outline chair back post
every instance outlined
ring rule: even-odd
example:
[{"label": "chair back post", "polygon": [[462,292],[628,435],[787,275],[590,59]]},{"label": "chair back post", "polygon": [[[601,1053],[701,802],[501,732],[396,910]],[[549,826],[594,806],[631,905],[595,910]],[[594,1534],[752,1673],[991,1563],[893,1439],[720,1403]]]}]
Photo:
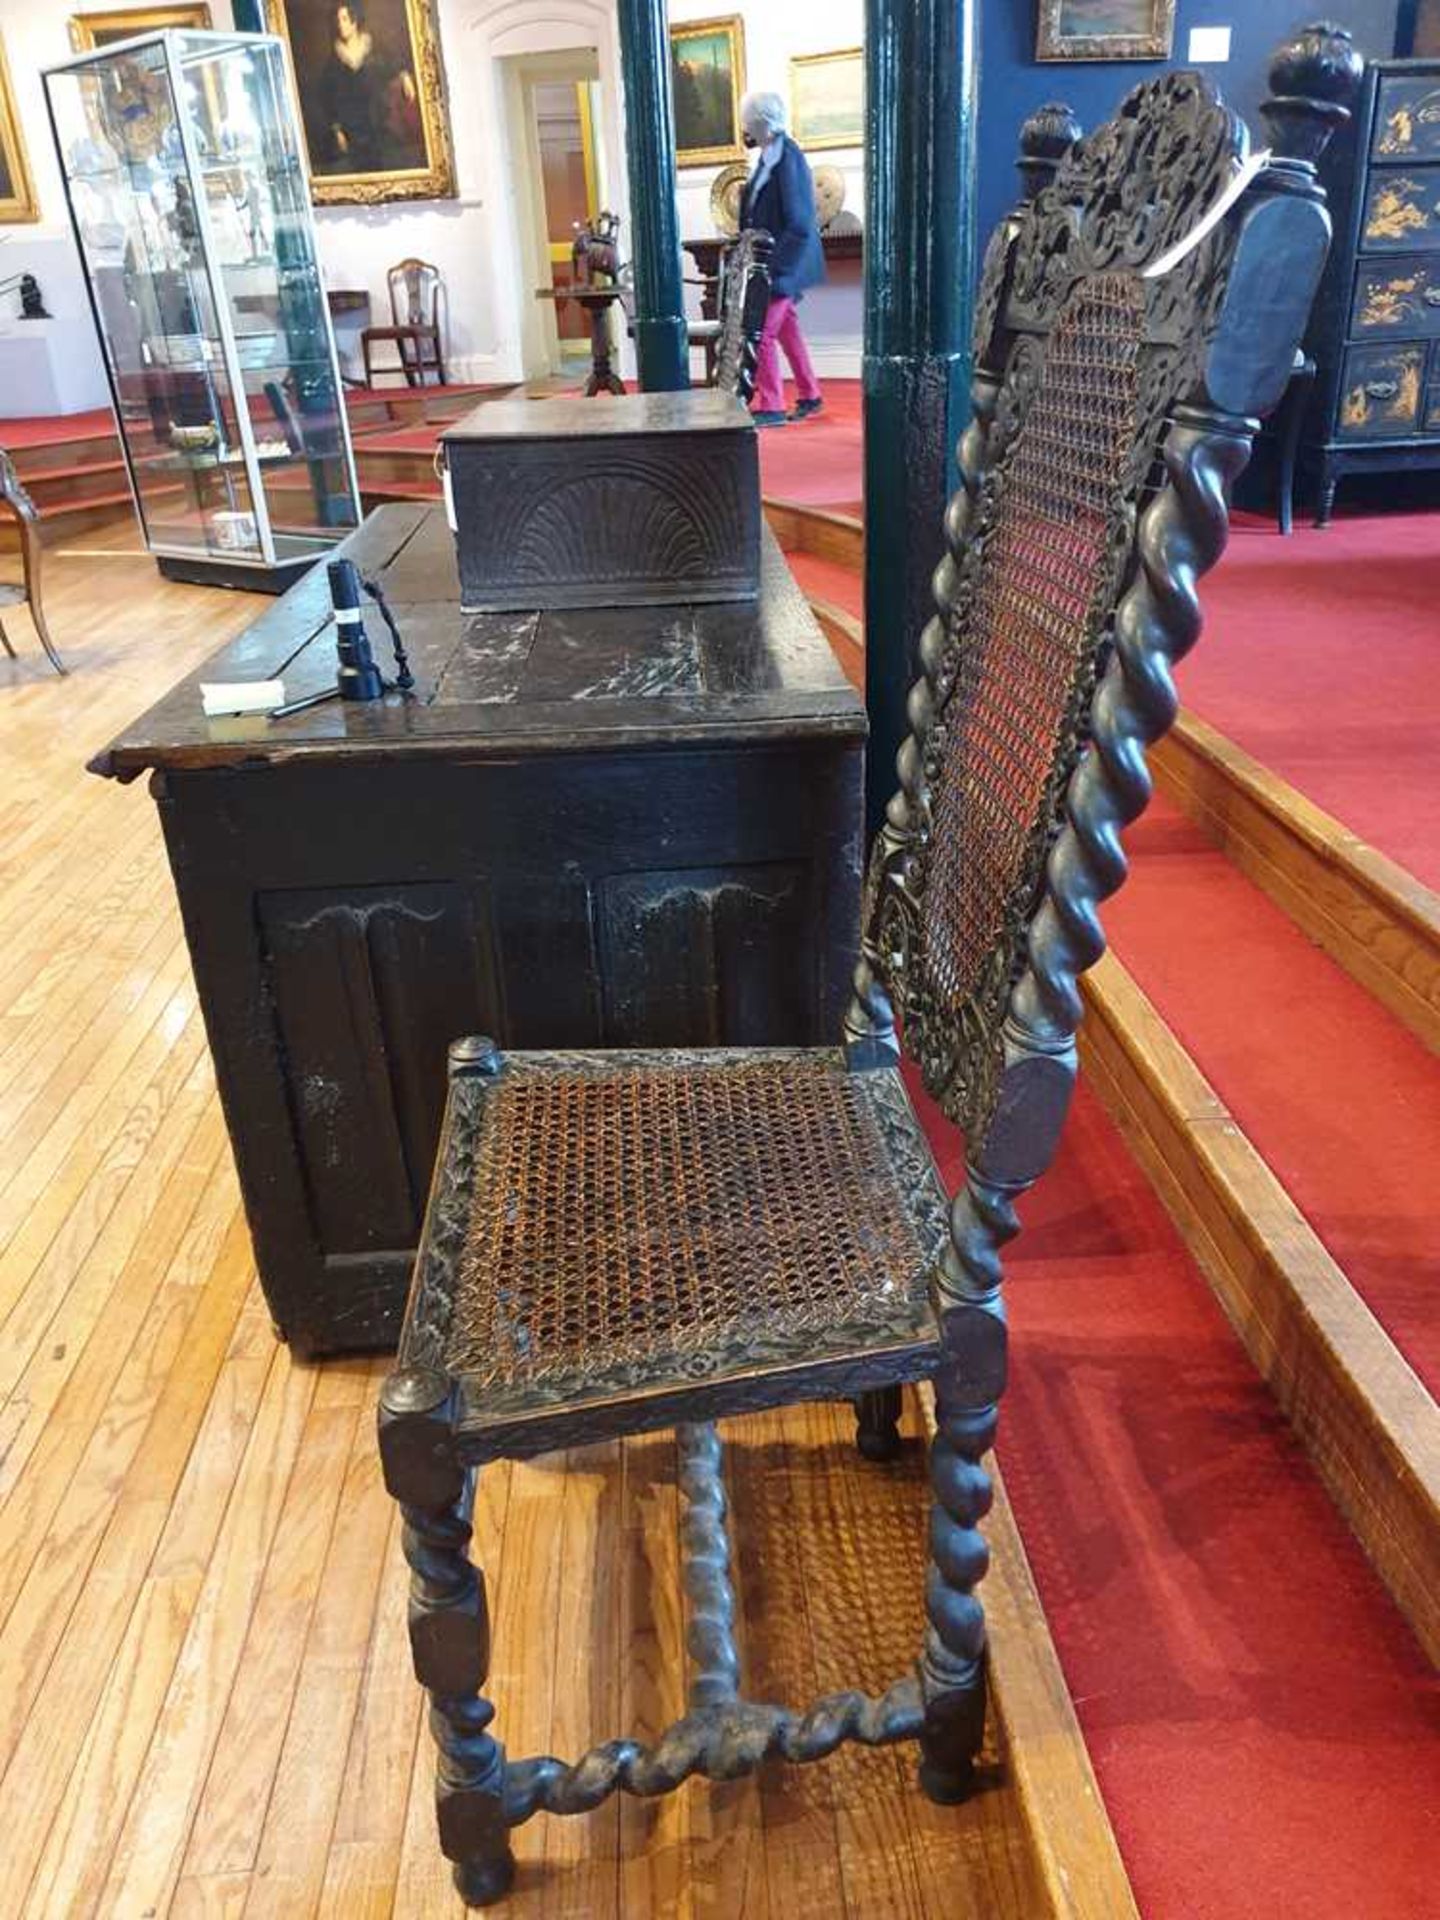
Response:
[{"label": "chair back post", "polygon": [[[911,733],[897,759],[900,784],[871,857],[865,945],[847,1032],[868,1052],[886,1044],[890,998],[929,1088],[966,1131],[966,1180],[952,1207],[952,1240],[936,1278],[936,1306],[986,1393],[1004,1382],[1000,1250],[1019,1228],[1014,1203],[1052,1160],[1074,1086],[1080,976],[1105,950],[1098,909],[1127,873],[1120,833],[1142,813],[1152,787],[1144,755],[1177,712],[1171,668],[1200,635],[1197,583],[1224,550],[1229,497],[1263,415],[1281,398],[1327,254],[1330,227],[1314,164],[1357,93],[1362,66],[1347,33],[1325,24],[1304,29],[1275,56],[1265,114],[1275,140],[1270,161],[1236,194],[1249,141],[1202,75],[1177,72],[1137,88],[1111,123],[1074,147],[988,254],[977,317],[975,416],[961,446],[962,485],[947,514],[947,556],[936,573],[937,616],[922,639],[923,677],[910,694]],[[1026,846],[996,899],[954,859],[953,844],[992,854],[983,755],[995,756],[996,659],[975,668],[976,650],[1029,633],[997,593],[994,567],[1024,568],[1067,528],[1066,427],[1080,388],[1065,389],[1066,340],[1086,314],[1129,304],[1137,331],[1114,363],[1128,365],[1130,428],[1115,440],[1118,483],[1095,537],[1095,590],[1069,673],[1068,705],[1054,707],[1055,755]],[[1000,930],[973,987],[956,1004],[945,996],[946,886],[993,911]],[[982,756],[957,786],[953,763],[973,736]]]},{"label": "chair back post", "polygon": [[770,258],[773,251],[773,238],[768,233],[754,229],[742,232],[730,247],[722,263],[721,319],[716,356],[715,387],[733,393],[747,406],[753,394],[759,344],[770,302],[771,290]]}]

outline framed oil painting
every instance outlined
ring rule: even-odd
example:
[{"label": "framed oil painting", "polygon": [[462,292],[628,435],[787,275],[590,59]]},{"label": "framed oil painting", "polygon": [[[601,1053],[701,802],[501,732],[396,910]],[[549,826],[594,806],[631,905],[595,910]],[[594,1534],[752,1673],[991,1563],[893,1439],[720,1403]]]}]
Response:
[{"label": "framed oil painting", "polygon": [[39,220],[39,208],[30,172],[3,45],[0,41],[0,224],[32,222]]},{"label": "framed oil painting", "polygon": [[1440,57],[1440,0],[1401,0],[1397,21],[1395,53],[1397,57]]},{"label": "framed oil painting", "polygon": [[1036,56],[1039,61],[1111,61],[1168,59],[1172,54],[1175,24],[1175,0],[1040,0]]},{"label": "framed oil painting", "polygon": [[73,15],[68,20],[71,45],[77,53],[87,52],[147,32],[169,29],[207,31],[214,25],[208,4],[187,4],[131,8]]},{"label": "framed oil painting", "polygon": [[703,166],[740,158],[744,152],[739,121],[739,102],[745,90],[743,19],[737,15],[680,24],[670,28],[673,106],[678,166],[685,167]]},{"label": "framed oil painting", "polygon": [[854,147],[864,144],[864,49],[857,48],[790,59],[790,130],[798,145],[807,149]]},{"label": "framed oil painting", "polygon": [[370,204],[400,200],[454,197],[455,182],[435,0],[267,0],[269,25],[288,42],[313,195],[316,204]]}]

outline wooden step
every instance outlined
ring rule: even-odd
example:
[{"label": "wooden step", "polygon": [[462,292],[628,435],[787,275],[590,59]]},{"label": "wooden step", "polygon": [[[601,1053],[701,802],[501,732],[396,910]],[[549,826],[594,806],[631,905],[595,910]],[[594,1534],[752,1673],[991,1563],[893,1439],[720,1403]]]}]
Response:
[{"label": "wooden step", "polygon": [[854,516],[766,496],[763,502],[766,517],[783,552],[808,552],[856,571],[864,571],[864,523]]},{"label": "wooden step", "polygon": [[1440,897],[1195,715],[1183,712],[1171,734],[1155,748],[1152,762],[1158,785],[1295,923],[1432,1050],[1440,1051]]},{"label": "wooden step", "polygon": [[[99,463],[124,463],[118,433],[112,430],[103,434],[90,433],[73,439],[16,448],[11,452],[16,469],[27,488],[33,489],[42,477],[49,478],[68,471],[81,470]],[[3,428],[0,428],[0,444],[3,444]]]},{"label": "wooden step", "polygon": [[1115,955],[1109,954],[1084,980],[1087,1017],[1081,1032],[1081,1062],[1213,1287],[1252,1359],[1312,1457],[1318,1473],[1430,1657],[1440,1665],[1440,1410],[1184,1048]]}]

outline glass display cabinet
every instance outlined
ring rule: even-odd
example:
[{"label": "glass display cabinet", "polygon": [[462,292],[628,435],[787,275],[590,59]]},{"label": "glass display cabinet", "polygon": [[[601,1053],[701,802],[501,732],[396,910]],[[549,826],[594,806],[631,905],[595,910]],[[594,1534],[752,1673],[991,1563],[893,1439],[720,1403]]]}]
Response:
[{"label": "glass display cabinet", "polygon": [[359,522],[359,499],[344,403],[282,43],[272,36],[163,31],[113,43],[45,74],[48,105],[138,511],[162,574],[186,580],[280,591]]}]

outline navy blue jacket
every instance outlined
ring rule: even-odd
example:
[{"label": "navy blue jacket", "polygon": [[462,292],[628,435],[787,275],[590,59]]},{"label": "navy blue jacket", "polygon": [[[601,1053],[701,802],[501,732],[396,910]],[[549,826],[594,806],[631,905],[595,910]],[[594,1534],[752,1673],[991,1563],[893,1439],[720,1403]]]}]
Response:
[{"label": "navy blue jacket", "polygon": [[770,267],[773,297],[795,297],[825,277],[825,263],[816,220],[813,181],[808,163],[799,147],[786,135],[778,161],[757,195],[752,174],[741,200],[740,228],[767,231],[775,241]]}]

